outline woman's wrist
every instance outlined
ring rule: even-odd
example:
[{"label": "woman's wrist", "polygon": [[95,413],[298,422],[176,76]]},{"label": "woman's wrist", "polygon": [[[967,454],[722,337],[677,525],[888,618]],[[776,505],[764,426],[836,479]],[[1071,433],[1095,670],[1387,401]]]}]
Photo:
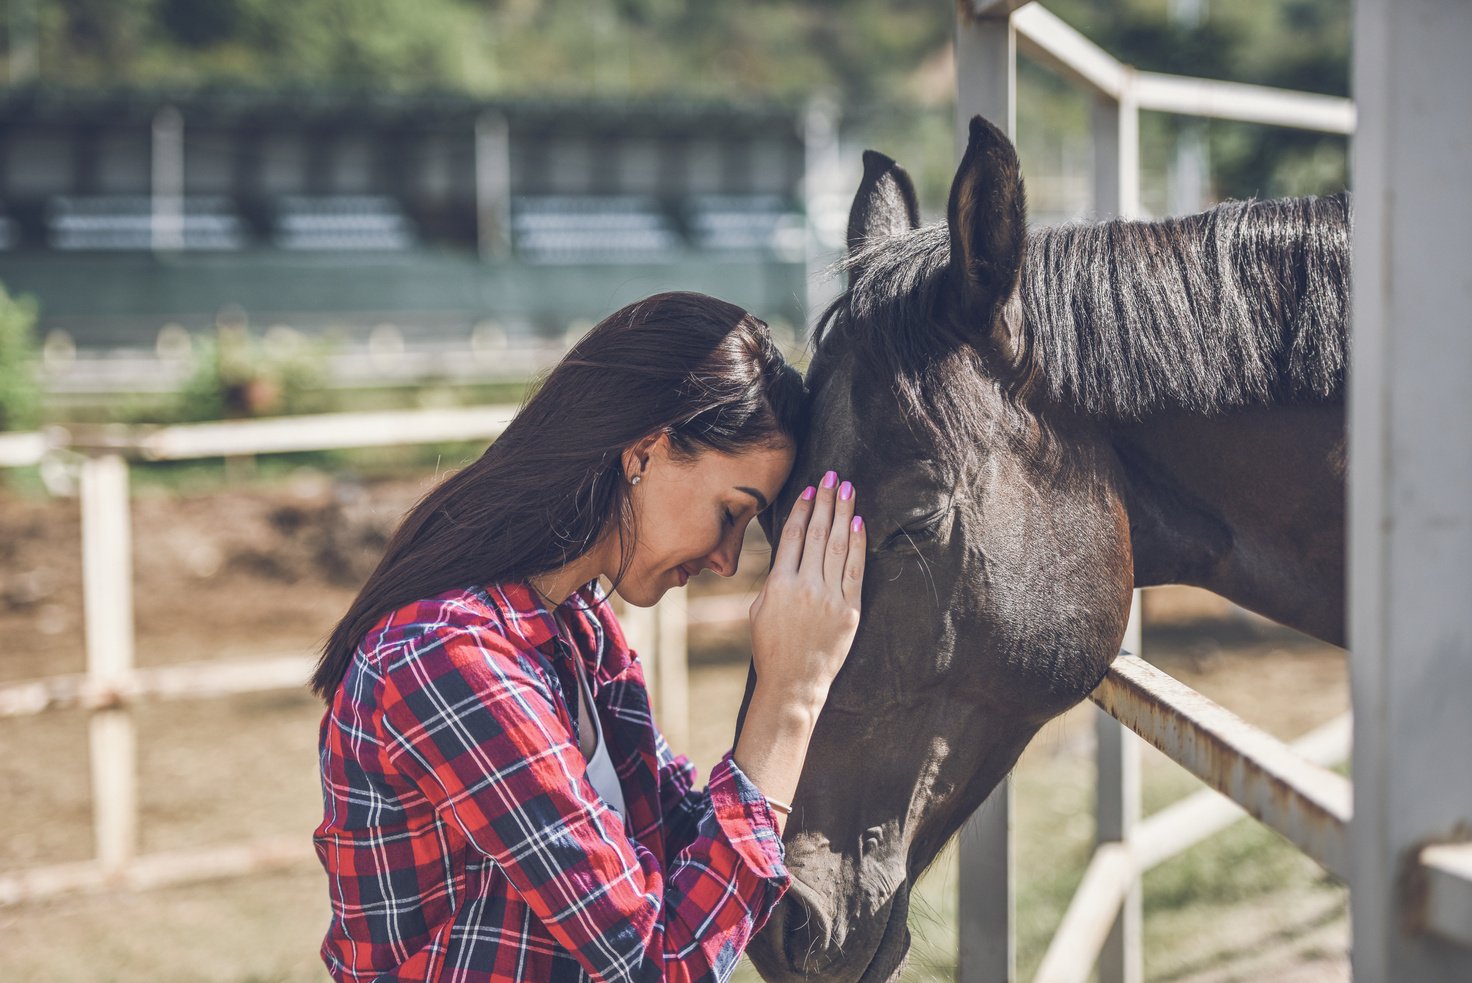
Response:
[{"label": "woman's wrist", "polygon": [[752,695],[733,757],[738,767],[767,798],[786,805],[792,802],[813,730],[822,707],[822,692],[794,693],[793,687],[764,684],[759,681]]}]

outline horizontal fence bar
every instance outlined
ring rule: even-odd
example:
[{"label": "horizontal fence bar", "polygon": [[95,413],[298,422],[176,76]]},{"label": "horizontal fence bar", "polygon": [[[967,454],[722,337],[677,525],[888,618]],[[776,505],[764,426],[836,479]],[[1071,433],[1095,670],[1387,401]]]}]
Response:
[{"label": "horizontal fence bar", "polygon": [[46,435],[38,432],[0,433],[0,467],[7,468],[34,466],[39,463],[48,449],[49,445]]},{"label": "horizontal fence bar", "polygon": [[1341,880],[1348,878],[1346,830],[1351,812],[1351,785],[1346,778],[1310,762],[1284,744],[1146,662],[1136,659],[1117,659],[1091,698],[1112,716],[1208,784],[1243,807],[1251,815],[1280,833]]},{"label": "horizontal fence bar", "polygon": [[442,442],[488,440],[500,435],[518,410],[514,404],[451,409],[332,414],[172,426],[150,431],[137,439],[135,449],[142,459],[157,461],[222,456],[310,451]]},{"label": "horizontal fence bar", "polygon": [[[498,349],[409,349],[386,356],[363,352],[334,354],[324,359],[322,378],[315,388],[332,391],[410,387],[428,384],[462,386],[522,382],[553,367],[566,351],[565,345],[549,344],[541,346]],[[46,394],[53,397],[102,396],[121,393],[164,395],[176,392],[190,377],[196,367],[192,360],[162,357],[138,351],[103,354],[79,354],[67,362],[45,369],[39,378]]]},{"label": "horizontal fence bar", "polygon": [[[1141,821],[1129,842],[1141,872],[1151,869],[1245,818],[1247,814],[1243,808],[1214,789],[1205,788],[1171,804]],[[1344,714],[1290,744],[1293,752],[1318,765],[1328,767],[1339,765],[1348,760],[1352,725],[1350,714]]]},{"label": "horizontal fence bar", "polygon": [[[28,716],[51,711],[112,708],[139,702],[211,698],[305,688],[317,657],[306,655],[289,655],[240,660],[192,663],[134,669],[128,679],[114,685],[96,685],[84,674],[69,674],[0,685],[0,718]],[[691,599],[684,605],[685,623],[692,627],[741,624],[747,618],[750,600],[739,597],[714,596]],[[680,612],[677,606],[672,613],[677,621]]]},{"label": "horizontal fence bar", "polygon": [[[1035,980],[1062,983],[1086,980],[1098,958],[1101,945],[1130,886],[1146,871],[1196,845],[1246,817],[1245,810],[1215,790],[1206,787],[1141,820],[1124,844],[1104,844],[1097,850],[1051,942]],[[1294,741],[1290,750],[1317,764],[1327,766],[1339,764],[1348,759],[1352,726],[1350,714],[1344,714]]]},{"label": "horizontal fence bar", "polygon": [[1429,846],[1420,850],[1418,880],[1421,910],[1409,916],[1422,929],[1463,946],[1472,946],[1472,842]]},{"label": "horizontal fence bar", "polygon": [[0,686],[0,717],[25,716],[55,710],[112,708],[146,700],[197,699],[298,688],[304,689],[316,659],[305,655],[274,658],[191,664],[135,669],[127,678],[111,685],[98,685],[83,674],[57,676]]},{"label": "horizontal fence bar", "polygon": [[1063,77],[1109,98],[1118,100],[1125,88],[1130,70],[1106,51],[1039,4],[1035,3],[1016,11],[1010,21],[1017,33],[1018,49]]},{"label": "horizontal fence bar", "polygon": [[304,865],[315,858],[305,834],[265,838],[243,844],[147,854],[135,857],[121,870],[110,872],[97,861],[53,865],[0,875],[0,907],[65,895],[85,894],[118,889],[140,891],[165,886],[238,876]]},{"label": "horizontal fence bar", "polygon": [[1327,132],[1347,135],[1354,131],[1356,119],[1354,103],[1350,99],[1233,82],[1141,72],[1134,74],[1131,87],[1141,109]]},{"label": "horizontal fence bar", "polygon": [[1139,71],[1121,62],[1039,4],[1033,4],[1015,12],[1011,19],[1017,34],[1019,50],[1066,79],[1116,102],[1128,96],[1140,109],[1199,117],[1225,119],[1343,134],[1353,133],[1356,119],[1354,104],[1351,99],[1249,84]]}]

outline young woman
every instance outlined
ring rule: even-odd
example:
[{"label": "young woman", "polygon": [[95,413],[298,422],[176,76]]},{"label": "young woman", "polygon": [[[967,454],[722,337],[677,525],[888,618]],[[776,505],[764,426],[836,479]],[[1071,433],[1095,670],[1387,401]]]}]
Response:
[{"label": "young woman", "polygon": [[866,537],[850,485],[830,473],[798,498],[784,527],[772,571],[751,609],[755,687],[736,746],[714,769],[706,791],[694,791],[691,764],[670,751],[652,722],[641,671],[599,586],[602,577],[629,603],[646,606],[705,569],[732,575],[747,524],[773,502],[792,468],[805,402],[800,378],[774,347],[765,324],[735,306],[697,294],[654,296],[610,315],[577,344],[481,459],[440,484],[405,518],[380,563],[326,645],[312,685],[329,703],[319,738],[325,816],[314,841],[328,876],[333,913],[321,956],[337,980],[687,980],[724,978],[787,887],[780,834],[817,716],[857,629]]}]

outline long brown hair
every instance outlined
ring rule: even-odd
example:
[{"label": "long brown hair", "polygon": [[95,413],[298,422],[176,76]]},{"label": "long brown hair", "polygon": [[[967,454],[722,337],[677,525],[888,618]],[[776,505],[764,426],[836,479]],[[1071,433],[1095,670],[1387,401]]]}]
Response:
[{"label": "long brown hair", "polygon": [[[330,702],[361,641],[381,618],[405,604],[458,588],[530,577],[559,567],[589,552],[610,532],[629,532],[631,518],[621,453],[646,436],[665,433],[675,452],[691,456],[707,448],[731,454],[755,446],[798,442],[805,394],[800,374],[785,362],[765,323],[736,306],[705,295],[681,292],[656,295],[622,308],[598,324],[568,352],[498,438],[477,461],[442,481],[409,512],[387,545],[386,553],[326,642],[311,681],[313,691]],[[626,567],[633,536],[624,534]]]}]

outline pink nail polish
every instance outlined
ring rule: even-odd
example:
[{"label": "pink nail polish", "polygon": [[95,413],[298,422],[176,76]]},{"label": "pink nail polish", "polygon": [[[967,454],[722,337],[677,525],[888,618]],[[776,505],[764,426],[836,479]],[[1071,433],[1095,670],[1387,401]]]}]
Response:
[{"label": "pink nail polish", "polygon": [[840,499],[847,500],[851,498],[853,493],[851,482],[845,481],[839,487],[838,494]]},{"label": "pink nail polish", "polygon": [[863,527],[863,517],[855,515],[851,522],[851,532],[856,534],[862,531]]},{"label": "pink nail polish", "polygon": [[835,471],[829,470],[824,476],[822,480],[822,487],[826,489],[834,487],[837,481],[837,475]]},{"label": "pink nail polish", "polygon": [[801,498],[806,501],[811,501],[815,495],[815,488],[812,486],[808,486],[801,495]]}]

